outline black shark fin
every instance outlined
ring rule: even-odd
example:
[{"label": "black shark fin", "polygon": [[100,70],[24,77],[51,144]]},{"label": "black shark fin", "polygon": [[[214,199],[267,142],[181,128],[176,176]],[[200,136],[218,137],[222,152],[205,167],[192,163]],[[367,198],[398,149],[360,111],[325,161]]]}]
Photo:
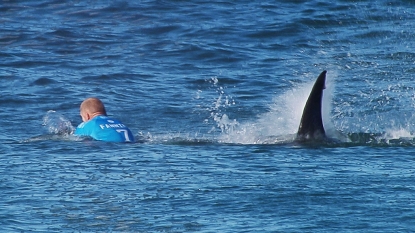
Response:
[{"label": "black shark fin", "polygon": [[319,76],[316,81],[309,96],[304,108],[301,120],[297,134],[296,139],[298,141],[305,141],[322,140],[326,138],[325,130],[323,125],[322,116],[322,104],[323,90],[325,89],[325,85],[326,75],[327,71],[323,71]]}]

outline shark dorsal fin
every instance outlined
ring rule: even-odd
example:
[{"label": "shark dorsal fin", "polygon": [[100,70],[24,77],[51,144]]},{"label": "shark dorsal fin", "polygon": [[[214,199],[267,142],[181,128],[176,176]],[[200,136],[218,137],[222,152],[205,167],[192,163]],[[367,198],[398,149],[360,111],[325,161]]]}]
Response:
[{"label": "shark dorsal fin", "polygon": [[323,71],[316,80],[311,92],[305,105],[297,134],[297,140],[301,141],[310,140],[321,140],[326,138],[325,130],[323,125],[321,108],[322,110],[322,104],[323,90],[325,89],[325,85],[326,75],[327,71]]}]

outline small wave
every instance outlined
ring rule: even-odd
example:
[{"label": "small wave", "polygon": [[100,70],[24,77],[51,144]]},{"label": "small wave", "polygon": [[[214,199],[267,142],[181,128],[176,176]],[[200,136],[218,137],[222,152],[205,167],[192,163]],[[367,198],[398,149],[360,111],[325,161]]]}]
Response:
[{"label": "small wave", "polygon": [[22,141],[20,142],[25,143],[35,142],[46,141],[84,141],[88,140],[88,138],[80,137],[73,135],[69,135],[51,134],[46,134],[44,135],[40,135],[29,138]]},{"label": "small wave", "polygon": [[346,136],[350,139],[350,142],[344,143],[345,145],[352,146],[415,146],[415,137],[413,136],[408,137],[402,136],[398,137],[394,136],[392,137],[387,133],[351,133]]},{"label": "small wave", "polygon": [[41,78],[40,78],[36,80],[31,84],[35,85],[40,86],[44,86],[57,82],[54,80],[49,78],[43,77]]}]

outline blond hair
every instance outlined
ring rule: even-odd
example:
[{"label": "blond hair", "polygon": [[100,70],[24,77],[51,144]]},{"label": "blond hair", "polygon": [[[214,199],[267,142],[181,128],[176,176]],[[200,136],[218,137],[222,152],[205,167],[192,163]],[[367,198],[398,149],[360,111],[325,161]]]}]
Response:
[{"label": "blond hair", "polygon": [[98,113],[101,114],[106,115],[106,111],[104,105],[100,99],[92,97],[94,98],[88,98],[81,103],[80,110],[86,112],[90,114],[94,114]]}]

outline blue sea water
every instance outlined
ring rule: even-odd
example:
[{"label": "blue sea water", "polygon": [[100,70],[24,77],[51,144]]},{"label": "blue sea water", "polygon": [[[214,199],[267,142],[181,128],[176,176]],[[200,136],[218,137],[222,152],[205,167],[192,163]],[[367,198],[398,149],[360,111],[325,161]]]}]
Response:
[{"label": "blue sea water", "polygon": [[[326,1],[322,0],[302,1],[67,1],[2,1],[0,5],[0,127],[0,232],[415,232],[415,135],[415,67],[415,1]],[[101,98],[110,114],[129,126],[139,141],[130,145],[79,140],[70,133],[80,123],[79,104],[90,95]],[[324,70],[328,71],[323,103],[324,124],[329,135],[341,141],[333,144],[294,144],[291,139],[297,130],[304,105],[314,80]]]}]

